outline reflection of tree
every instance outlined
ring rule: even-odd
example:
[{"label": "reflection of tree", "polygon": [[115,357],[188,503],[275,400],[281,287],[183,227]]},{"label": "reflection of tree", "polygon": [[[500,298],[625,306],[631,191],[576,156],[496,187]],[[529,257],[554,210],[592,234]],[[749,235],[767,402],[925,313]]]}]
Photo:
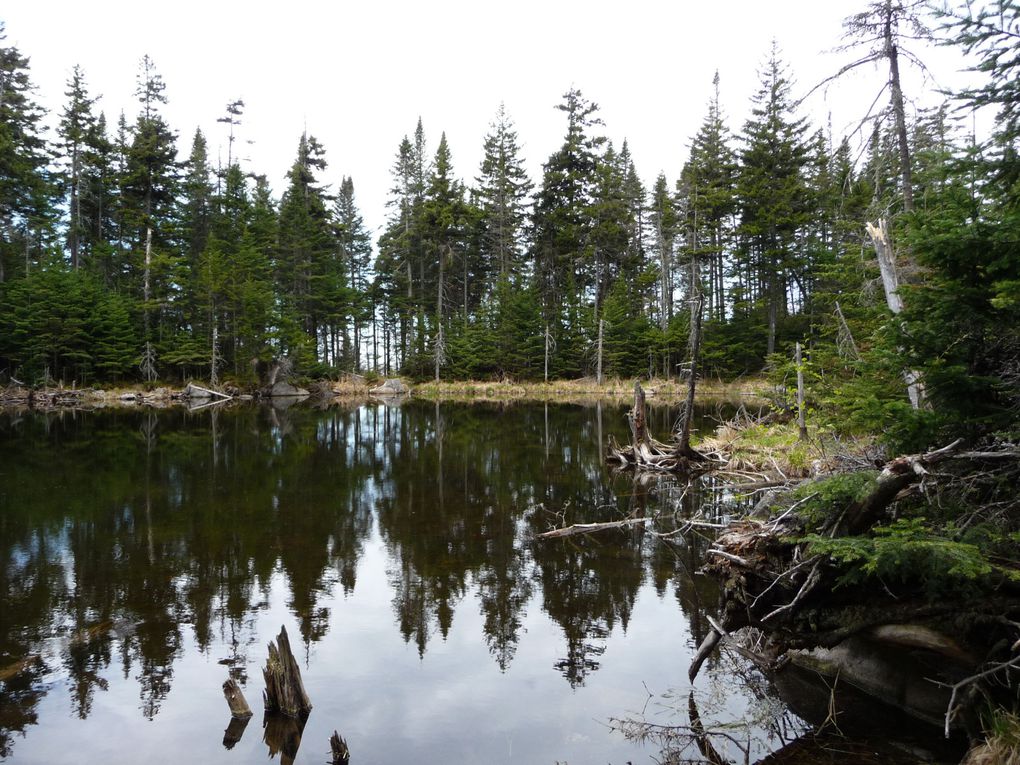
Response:
[{"label": "reflection of tree", "polygon": [[[661,512],[659,490],[633,486],[627,478],[606,479],[601,440],[626,429],[621,409],[569,406],[442,405],[412,401],[401,407],[238,409],[194,412],[105,412],[87,416],[27,415],[17,424],[0,413],[0,465],[13,466],[0,493],[0,672],[23,656],[52,655],[66,673],[75,714],[87,717],[114,666],[138,683],[143,714],[154,717],[170,689],[176,663],[191,635],[203,653],[225,644],[231,674],[243,681],[247,655],[260,650],[254,629],[274,575],[286,581],[287,602],[307,646],[330,628],[329,598],[356,587],[359,561],[375,523],[391,557],[389,572],[396,627],[424,656],[431,638],[449,635],[457,606],[475,590],[487,646],[500,669],[506,671],[515,656],[529,604],[541,588],[542,607],[562,627],[567,651],[560,668],[575,686],[597,667],[608,635],[628,624],[639,586],[651,579],[662,594],[671,581],[689,614],[700,600],[712,600],[677,573],[697,566],[697,550],[679,547],[684,563],[640,528],[596,538],[532,545],[527,537],[564,519],[594,521]],[[23,668],[0,691],[1,732],[32,723],[41,669]],[[59,476],[74,492],[39,492],[40,476]]]},{"label": "reflection of tree", "polygon": [[[244,653],[255,640],[254,613],[265,606],[269,579],[281,568],[290,583],[291,603],[307,641],[322,636],[327,620],[319,600],[339,580],[347,592],[354,589],[358,559],[372,522],[372,503],[362,488],[382,471],[379,463],[350,448],[361,419],[342,412],[316,413],[298,410],[272,415],[254,408],[216,413],[115,413],[0,416],[0,464],[10,468],[0,495],[0,682],[0,738],[31,723],[39,696],[37,657],[57,647],[60,665],[67,674],[75,714],[87,717],[115,654],[125,677],[137,678],[143,715],[153,717],[172,686],[174,664],[184,645],[183,625],[189,625],[201,650],[208,650],[217,632],[232,649],[232,674],[243,679]],[[58,475],[67,492],[40,491],[40,483]],[[271,416],[288,420],[286,429],[265,421]]]}]

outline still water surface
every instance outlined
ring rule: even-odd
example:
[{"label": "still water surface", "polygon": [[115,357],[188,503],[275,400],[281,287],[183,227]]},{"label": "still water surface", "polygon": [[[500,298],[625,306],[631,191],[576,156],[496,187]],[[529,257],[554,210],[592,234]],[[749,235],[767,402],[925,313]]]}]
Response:
[{"label": "still water surface", "polygon": [[[286,625],[313,704],[294,762],[324,763],[334,728],[347,737],[354,763],[640,763],[656,761],[658,748],[628,741],[606,722],[642,711],[664,723],[681,722],[663,710],[660,694],[675,691],[686,709],[686,670],[717,596],[711,582],[697,575],[703,541],[665,543],[640,528],[566,540],[535,542],[532,535],[567,522],[615,520],[633,513],[689,512],[716,496],[705,487],[642,486],[605,468],[600,448],[610,434],[626,440],[624,406],[443,404],[412,403],[214,410],[0,413],[0,759],[14,763],[255,763],[269,760],[261,724],[261,670],[268,642]],[[737,717],[764,697],[717,658],[699,680],[725,713]],[[256,714],[235,746],[222,744],[229,714],[219,686],[230,674],[239,680]],[[661,408],[650,415],[653,432],[667,433],[676,413]],[[756,749],[779,746],[764,737]]]}]

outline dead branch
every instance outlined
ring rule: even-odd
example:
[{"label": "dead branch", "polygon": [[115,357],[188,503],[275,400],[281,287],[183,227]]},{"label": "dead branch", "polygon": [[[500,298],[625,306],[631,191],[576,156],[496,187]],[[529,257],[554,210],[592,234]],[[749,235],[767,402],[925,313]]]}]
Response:
[{"label": "dead branch", "polygon": [[959,692],[978,681],[1014,667],[1020,666],[1020,655],[1006,662],[1000,662],[983,671],[963,679],[952,686],[950,699],[945,716],[944,734],[946,738],[950,738],[950,726],[956,711],[957,699]]}]

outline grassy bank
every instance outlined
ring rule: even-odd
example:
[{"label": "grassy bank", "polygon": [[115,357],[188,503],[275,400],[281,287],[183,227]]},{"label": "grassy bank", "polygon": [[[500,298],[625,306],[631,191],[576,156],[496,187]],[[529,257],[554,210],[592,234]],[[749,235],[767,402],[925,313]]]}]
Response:
[{"label": "grassy bank", "polygon": [[[633,397],[635,379],[608,379],[600,386],[593,377],[574,380],[558,380],[547,383],[533,382],[442,381],[421,383],[413,386],[413,396],[431,399],[486,400],[518,399],[523,400],[589,400],[595,398],[617,399]],[[698,400],[738,402],[761,396],[767,391],[767,383],[759,378],[745,378],[731,382],[712,380],[699,381],[697,388]],[[686,384],[681,381],[659,379],[639,380],[649,399],[667,403],[679,403],[686,395]]]}]

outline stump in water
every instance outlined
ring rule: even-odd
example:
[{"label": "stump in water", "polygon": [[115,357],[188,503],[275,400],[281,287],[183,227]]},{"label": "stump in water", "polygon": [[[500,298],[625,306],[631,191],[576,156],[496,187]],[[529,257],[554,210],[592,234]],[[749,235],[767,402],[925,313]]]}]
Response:
[{"label": "stump in water", "polygon": [[229,678],[223,684],[222,688],[233,718],[245,720],[252,716],[252,712],[237,682],[233,678]]},{"label": "stump in water", "polygon": [[332,765],[349,765],[350,758],[350,754],[348,746],[344,738],[335,730],[330,739],[330,745],[332,757]]},{"label": "stump in water", "polygon": [[660,442],[649,436],[647,426],[647,416],[645,393],[640,384],[636,382],[635,387],[633,408],[627,413],[631,434],[631,445],[624,447],[619,446],[611,436],[606,459],[640,471],[687,472],[709,468],[717,464],[714,459],[680,443],[671,445]]},{"label": "stump in water", "polygon": [[266,685],[263,695],[266,713],[276,712],[293,718],[306,716],[311,709],[312,705],[303,685],[299,667],[292,653],[285,627],[281,627],[281,631],[275,644],[271,641],[268,646],[269,654],[263,673]]}]

